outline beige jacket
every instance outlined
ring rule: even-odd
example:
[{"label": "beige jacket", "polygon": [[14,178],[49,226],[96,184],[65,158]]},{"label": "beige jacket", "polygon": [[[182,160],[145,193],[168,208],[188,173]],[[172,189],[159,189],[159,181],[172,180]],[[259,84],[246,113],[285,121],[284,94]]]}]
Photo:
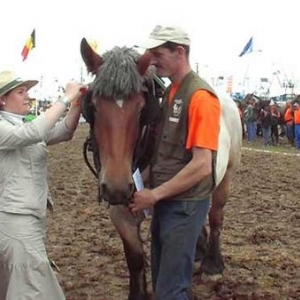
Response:
[{"label": "beige jacket", "polygon": [[24,214],[30,214],[40,218],[44,218],[46,214],[48,183],[47,185],[47,153],[48,155],[47,145],[54,144],[72,139],[73,131],[68,129],[65,124],[65,120],[63,120],[50,130],[47,130],[45,116],[41,115],[31,122],[23,124],[19,116],[12,114],[0,111],[0,211],[4,212]]}]

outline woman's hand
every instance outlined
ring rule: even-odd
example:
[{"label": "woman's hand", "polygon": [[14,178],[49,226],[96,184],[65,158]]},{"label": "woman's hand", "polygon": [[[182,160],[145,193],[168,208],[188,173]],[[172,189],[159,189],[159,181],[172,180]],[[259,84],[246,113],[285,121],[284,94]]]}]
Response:
[{"label": "woman's hand", "polygon": [[81,97],[84,90],[84,85],[76,82],[71,82],[66,85],[65,96],[69,101],[71,103],[78,100]]}]

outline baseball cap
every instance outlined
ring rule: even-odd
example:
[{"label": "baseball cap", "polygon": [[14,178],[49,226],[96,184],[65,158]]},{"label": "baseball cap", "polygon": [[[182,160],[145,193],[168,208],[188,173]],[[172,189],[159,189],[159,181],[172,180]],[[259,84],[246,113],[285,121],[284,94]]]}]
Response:
[{"label": "baseball cap", "polygon": [[185,45],[189,46],[190,44],[190,39],[187,33],[183,28],[179,27],[172,27],[170,26],[164,27],[160,25],[157,25],[151,33],[148,39],[143,46],[142,44],[141,47],[148,49],[150,49],[158,47],[163,44],[167,42],[171,42],[183,45]]}]

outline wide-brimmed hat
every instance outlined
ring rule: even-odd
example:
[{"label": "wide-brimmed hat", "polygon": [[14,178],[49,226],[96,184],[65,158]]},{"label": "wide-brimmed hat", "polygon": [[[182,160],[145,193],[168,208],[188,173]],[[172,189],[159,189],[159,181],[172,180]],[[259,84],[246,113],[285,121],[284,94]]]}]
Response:
[{"label": "wide-brimmed hat", "polygon": [[151,33],[148,39],[144,44],[145,45],[141,45],[142,48],[150,49],[158,47],[167,42],[171,42],[176,43],[181,45],[185,45],[189,46],[190,44],[190,39],[187,33],[183,28],[179,27],[164,27],[159,25],[154,28],[154,29]]},{"label": "wide-brimmed hat", "polygon": [[38,81],[36,80],[25,80],[23,79],[19,76],[10,71],[2,71],[4,72],[0,72],[0,97],[4,95],[8,92],[19,86],[26,86],[28,91],[28,89],[29,89],[38,83]]}]

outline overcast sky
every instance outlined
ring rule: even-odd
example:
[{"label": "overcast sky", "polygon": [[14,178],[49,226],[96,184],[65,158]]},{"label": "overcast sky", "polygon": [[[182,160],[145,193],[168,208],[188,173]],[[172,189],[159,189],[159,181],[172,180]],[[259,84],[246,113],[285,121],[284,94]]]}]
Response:
[{"label": "overcast sky", "polygon": [[[74,77],[79,79],[81,60],[79,49],[80,41],[82,37],[99,42],[100,54],[114,46],[132,46],[145,40],[154,27],[159,24],[164,25],[176,25],[186,28],[191,38],[191,62],[193,69],[198,62],[200,73],[227,76],[231,74],[244,73],[249,65],[248,72],[262,76],[267,76],[271,68],[283,68],[289,76],[300,77],[300,47],[296,46],[299,35],[299,0],[205,0],[188,0],[177,2],[173,0],[153,0],[149,1],[133,0],[42,0],[28,0],[24,1],[10,0],[1,6],[0,29],[1,36],[0,59],[0,69],[14,69],[39,78],[56,77],[63,82]],[[21,51],[27,39],[35,27],[36,31],[36,48],[30,52],[27,60],[22,62]],[[261,52],[250,54],[240,58],[238,56],[252,35],[254,39],[254,50],[263,50]]]}]

